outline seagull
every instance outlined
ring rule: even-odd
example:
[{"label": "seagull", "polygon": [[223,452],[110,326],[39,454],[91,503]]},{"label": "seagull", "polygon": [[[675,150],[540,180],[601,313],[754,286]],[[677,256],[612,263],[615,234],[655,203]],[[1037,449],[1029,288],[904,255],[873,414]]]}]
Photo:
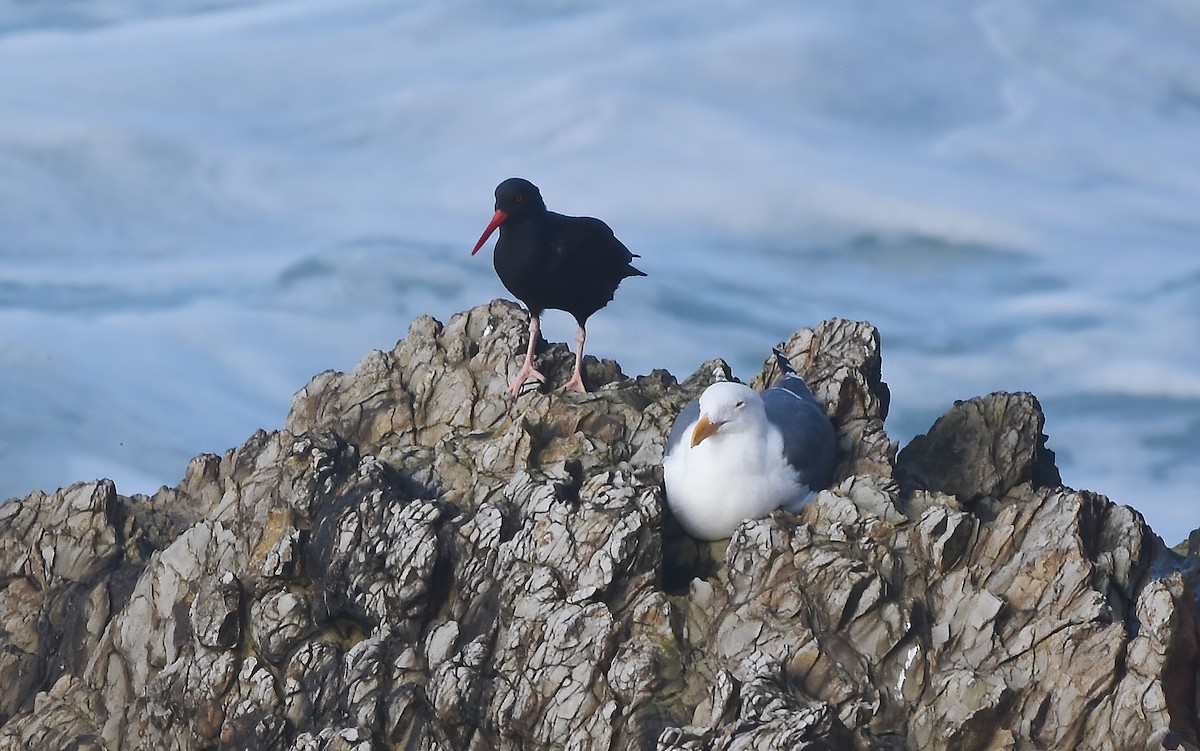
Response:
[{"label": "seagull", "polygon": [[528,308],[530,316],[528,349],[522,366],[506,392],[515,397],[530,378],[543,382],[547,380],[533,365],[534,354],[540,339],[540,316],[547,307],[571,313],[577,322],[576,351],[573,376],[563,388],[583,393],[587,391],[581,374],[587,319],[613,299],[615,291],[624,278],[646,274],[631,265],[632,258],[640,257],[628,250],[607,224],[596,218],[567,216],[548,211],[538,188],[526,179],[514,177],[501,182],[495,190],[495,213],[472,251],[473,256],[498,227],[501,231],[494,250],[494,267],[503,285]]},{"label": "seagull", "polygon": [[742,520],[765,517],[779,507],[797,513],[817,491],[829,486],[833,474],[835,454],[835,433],[829,418],[804,381],[780,351],[773,350],[783,375],[782,382],[760,394],[743,384],[727,381],[714,383],[680,413],[669,436],[663,463],[667,504],[686,533],[701,540],[715,540],[729,538]]}]

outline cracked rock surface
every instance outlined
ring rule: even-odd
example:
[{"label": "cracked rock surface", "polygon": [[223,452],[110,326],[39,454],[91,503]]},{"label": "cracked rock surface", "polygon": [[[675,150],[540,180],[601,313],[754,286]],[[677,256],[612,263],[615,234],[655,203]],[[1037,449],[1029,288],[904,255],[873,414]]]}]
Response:
[{"label": "cracked rock surface", "polygon": [[[523,346],[527,318],[514,304],[496,301],[441,322],[421,317],[391,352],[373,352],[350,373],[323,372],[297,394],[283,430],[258,433],[224,456],[197,456],[180,485],[149,496],[122,497],[107,480],[0,504],[0,749],[290,749],[301,751],[544,749],[1193,749],[1200,746],[1200,560],[1168,550],[1137,512],[1099,495],[1062,486],[1044,435],[1041,408],[1031,394],[995,394],[955,404],[929,431],[899,452],[883,428],[890,397],[881,377],[879,333],[868,324],[834,320],[795,333],[781,348],[806,377],[839,431],[836,483],[798,515],[781,512],[742,524],[730,540],[701,544],[683,535],[665,507],[658,463],[675,414],[727,365],[709,361],[681,384],[662,370],[631,380],[612,362],[588,359],[589,395],[529,392],[514,400],[503,394]],[[552,384],[566,379],[572,355],[560,344],[540,354]],[[768,357],[750,382],[761,389],[777,375]]]}]

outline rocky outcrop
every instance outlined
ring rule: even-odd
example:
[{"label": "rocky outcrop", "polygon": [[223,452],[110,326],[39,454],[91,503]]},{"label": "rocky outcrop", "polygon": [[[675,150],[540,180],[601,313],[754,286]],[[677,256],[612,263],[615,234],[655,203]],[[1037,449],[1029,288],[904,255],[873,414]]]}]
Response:
[{"label": "rocky outcrop", "polygon": [[[664,371],[629,380],[613,362],[588,361],[589,394],[503,394],[526,328],[523,312],[498,301],[440,323],[422,317],[392,352],[373,352],[352,373],[322,373],[297,395],[283,431],[258,434],[226,455],[195,458],[182,484],[149,497],[124,497],[106,480],[0,504],[0,748],[25,749],[766,749],[1185,749],[1199,745],[1197,561],[1168,551],[1136,512],[1092,493],[1062,487],[1044,441],[1041,409],[1030,394],[996,394],[960,404],[899,454],[882,427],[888,405],[875,329],[866,324],[832,320],[795,334],[782,348],[810,382],[837,426],[841,459],[836,484],[802,512],[745,522],[728,542],[702,544],[685,537],[664,509],[659,462],[672,418],[726,365],[713,360],[681,384]],[[542,356],[552,382],[560,382],[572,365],[567,348],[554,344]],[[769,360],[754,386],[772,378]]]}]

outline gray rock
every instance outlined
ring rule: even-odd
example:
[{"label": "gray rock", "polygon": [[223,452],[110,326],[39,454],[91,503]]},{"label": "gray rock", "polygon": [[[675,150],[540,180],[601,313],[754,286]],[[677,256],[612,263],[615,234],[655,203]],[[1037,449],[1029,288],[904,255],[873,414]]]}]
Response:
[{"label": "gray rock", "polygon": [[200,588],[192,602],[190,615],[192,632],[200,645],[214,649],[231,649],[240,643],[242,625],[241,604],[241,586],[236,576],[229,571],[217,577],[207,577],[200,582]]},{"label": "gray rock", "polygon": [[[497,301],[441,322],[420,318],[391,352],[373,352],[351,373],[322,373],[297,394],[283,431],[257,434],[225,455],[195,458],[181,484],[150,496],[123,497],[106,481],[0,505],[0,748],[159,749],[249,748],[316,749],[772,749],[1197,748],[1198,565],[1162,545],[1135,510],[1061,486],[1045,443],[1042,412],[1031,395],[996,394],[958,405],[900,454],[882,427],[888,405],[876,331],[867,324],[834,320],[792,335],[782,348],[825,404],[838,433],[840,456],[836,482],[803,511],[744,522],[729,541],[701,544],[684,536],[663,505],[659,461],[675,413],[729,366],[712,360],[681,384],[664,372],[626,379],[615,364],[588,359],[590,395],[529,392],[514,400],[503,395],[527,320],[516,305]],[[553,383],[567,379],[573,358],[564,345],[549,345],[540,364]],[[760,388],[774,376],[769,359],[751,383]]]},{"label": "gray rock", "polygon": [[1036,398],[1028,393],[994,393],[985,397],[956,402],[949,412],[937,420],[928,433],[915,438],[898,456],[898,476],[907,489],[917,488],[954,495],[964,504],[985,496],[997,498],[1022,483],[1031,482],[1037,487],[1061,485],[1053,454],[1046,446],[1043,414]]}]

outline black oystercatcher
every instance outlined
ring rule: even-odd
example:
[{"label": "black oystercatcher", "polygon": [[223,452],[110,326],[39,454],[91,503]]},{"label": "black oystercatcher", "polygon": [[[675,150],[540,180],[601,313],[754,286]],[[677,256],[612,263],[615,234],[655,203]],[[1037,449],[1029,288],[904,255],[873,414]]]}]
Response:
[{"label": "black oystercatcher", "polygon": [[501,231],[494,252],[494,266],[503,285],[528,308],[530,315],[529,343],[523,366],[506,392],[515,397],[530,377],[546,382],[545,376],[534,368],[533,357],[540,338],[540,315],[547,308],[569,312],[578,324],[574,373],[564,388],[586,392],[581,371],[587,319],[613,299],[615,290],[625,277],[646,275],[631,265],[632,259],[640,256],[632,254],[603,221],[589,217],[571,217],[548,211],[538,188],[528,180],[514,177],[501,182],[495,190],[495,214],[472,251],[473,256],[498,226]]},{"label": "black oystercatcher", "polygon": [[697,401],[691,402],[676,419],[668,440],[663,466],[667,502],[686,533],[707,540],[728,538],[743,520],[763,517],[780,507],[797,512],[807,503],[813,493],[830,485],[835,459],[835,432],[826,414],[806,384],[777,349],[775,355],[784,377],[779,384],[759,394],[744,384],[720,381],[709,386]]}]

